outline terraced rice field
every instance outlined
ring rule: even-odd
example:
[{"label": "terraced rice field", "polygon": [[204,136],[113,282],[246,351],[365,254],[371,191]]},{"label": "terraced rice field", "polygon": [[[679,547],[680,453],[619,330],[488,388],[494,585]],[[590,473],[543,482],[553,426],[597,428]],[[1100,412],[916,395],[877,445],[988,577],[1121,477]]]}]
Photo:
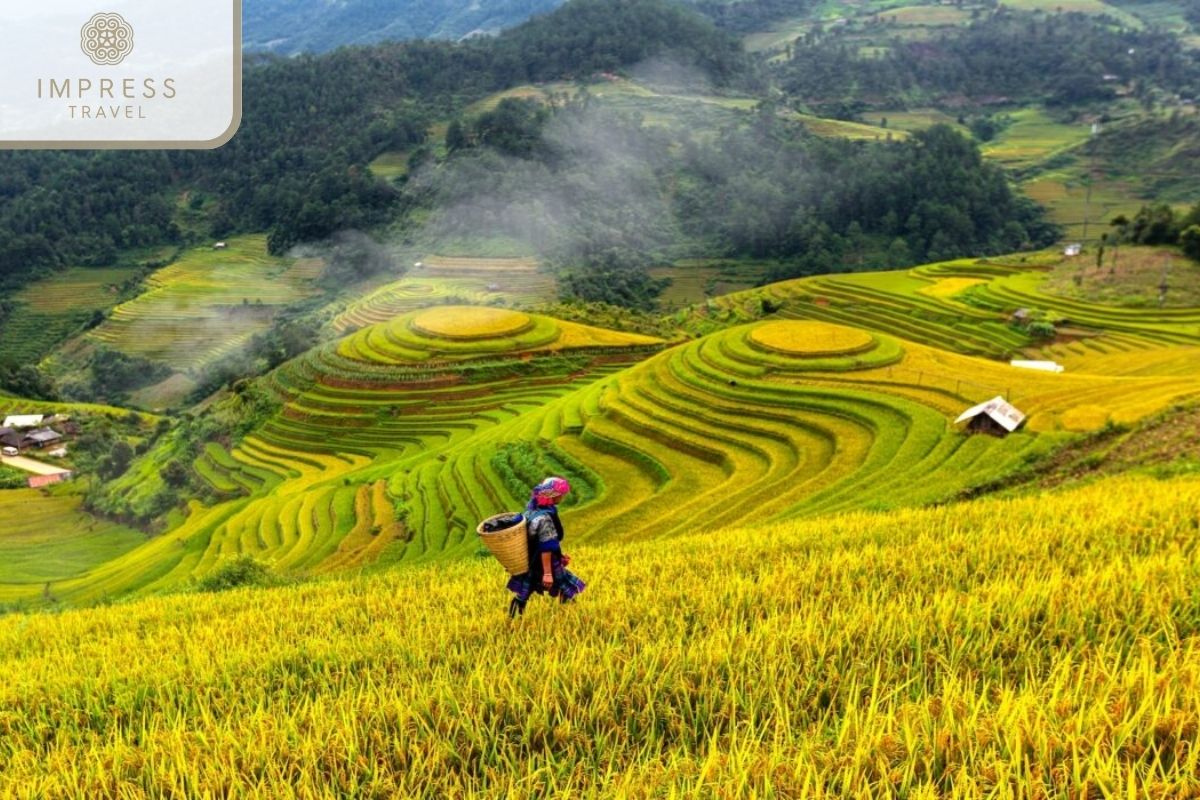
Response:
[{"label": "terraced rice field", "polygon": [[530,258],[479,258],[428,256],[403,279],[386,285],[353,302],[336,317],[332,324],[336,331],[343,332],[385,322],[405,313],[429,306],[447,303],[486,305],[499,303],[525,306],[553,300],[557,297],[557,285],[554,276],[540,270],[538,262]]},{"label": "terraced rice field", "polygon": [[120,525],[93,517],[80,510],[80,497],[53,496],[31,489],[0,490],[0,604],[20,596],[40,595],[51,582],[72,577],[119,557],[146,542],[145,535]]},{"label": "terraced rice field", "polygon": [[[442,305],[406,312],[308,352],[268,376],[283,410],[231,450],[211,442],[191,466],[219,498],[212,507],[194,506],[186,521],[159,539],[73,579],[53,582],[53,594],[81,602],[128,591],[151,591],[185,583],[238,555],[250,554],[286,573],[312,574],[332,569],[474,553],[478,519],[523,505],[528,487],[548,473],[567,474],[576,488],[564,513],[572,536],[591,541],[631,541],[727,526],[946,501],[1022,468],[1081,432],[1134,421],[1175,404],[1200,401],[1200,378],[1193,366],[1200,347],[1200,308],[1120,308],[1048,294],[1044,282],[1057,256],[1033,254],[1007,259],[954,261],[906,271],[813,277],[727,295],[676,317],[700,336],[667,349],[655,339],[593,328],[507,308]],[[951,423],[962,409],[1001,393],[1029,415],[1026,427],[1006,438],[965,435]],[[1071,318],[1070,334],[1040,345],[1008,321],[1017,306]],[[1004,363],[1014,355],[1055,358],[1069,367],[1063,375],[1021,370]]]},{"label": "terraced rice field", "polygon": [[[570,527],[584,537],[604,540],[675,534],[748,520],[786,519],[865,507],[886,508],[948,500],[970,486],[991,482],[1064,440],[1063,433],[1095,430],[1108,422],[1130,422],[1173,404],[1200,400],[1200,374],[1116,376],[1038,373],[850,327],[810,321],[775,321],[733,328],[675,348],[505,424],[448,445],[439,459],[392,477],[391,491],[406,500],[418,537],[408,546],[411,556],[433,549],[470,549],[470,521],[522,502],[522,487],[550,469],[570,474],[595,501],[565,513]],[[1003,393],[1030,415],[1026,429],[1005,439],[964,435],[950,424],[961,409]],[[512,442],[535,442],[540,462],[509,465]]]},{"label": "terraced rice field", "polygon": [[113,309],[110,319],[87,335],[89,339],[128,353],[159,361],[179,371],[197,368],[241,346],[255,333],[267,328],[274,309],[310,295],[322,264],[314,259],[291,261],[267,256],[265,236],[249,236],[229,241],[227,250],[198,249],[187,252],[179,261],[156,272],[149,281],[149,290],[136,298]]},{"label": "terraced rice field", "polygon": [[[197,477],[211,487],[218,501],[207,507],[194,503],[182,523],[136,550],[97,564],[85,574],[50,582],[49,591],[57,598],[80,604],[131,592],[149,592],[184,585],[233,558],[248,554],[282,573],[307,575],[375,563],[390,548],[398,558],[415,531],[402,503],[387,488],[387,478],[404,463],[435,461],[439,448],[537,408],[578,388],[610,375],[660,349],[663,343],[650,337],[614,332],[505,309],[482,307],[434,307],[368,329],[295,360],[274,373],[272,386],[286,406],[282,414],[231,449],[210,441],[191,465]],[[38,602],[45,585],[16,587],[0,600]]]},{"label": "terraced rice field", "polygon": [[[1007,361],[1016,357],[1038,358],[1045,354],[1062,351],[1101,356],[1115,353],[1148,352],[1166,347],[1184,347],[1200,343],[1200,307],[1126,307],[1052,294],[1046,283],[1051,270],[1062,261],[1061,256],[1046,253],[1002,259],[970,259],[927,265],[903,271],[821,276],[784,282],[719,298],[694,311],[685,324],[700,333],[762,318],[762,303],[769,304],[772,314],[783,319],[806,319],[849,325],[893,335],[948,351]],[[1066,321],[1061,326],[1074,334],[1048,344],[1036,343],[1025,331],[1010,324],[1011,314],[1022,307]]]},{"label": "terraced rice field", "polygon": [[1067,124],[1056,121],[1039,108],[1029,108],[1011,112],[1012,124],[1000,132],[996,139],[982,146],[984,156],[1011,168],[1019,169],[1033,166],[1056,154],[1068,151],[1085,143],[1089,137],[1090,127],[1085,123]]},{"label": "terraced rice field", "polygon": [[89,268],[73,267],[35,282],[10,296],[16,308],[0,325],[0,360],[10,363],[35,363],[62,341],[81,330],[90,320],[94,312],[105,310],[115,305],[120,286],[135,275],[137,269],[130,267],[106,268]]},{"label": "terraced rice field", "polygon": [[87,796],[512,798],[691,797],[933,798],[1050,797],[1189,797],[1200,769],[1200,652],[1196,517],[1200,480],[1114,480],[1064,493],[880,514],[856,513],[749,529],[701,530],[660,545],[568,546],[590,589],[570,609],[537,602],[517,624],[504,621],[504,573],[490,557],[275,589],[150,598],[113,607],[0,618],[0,719],[6,730],[0,756],[0,796]]}]

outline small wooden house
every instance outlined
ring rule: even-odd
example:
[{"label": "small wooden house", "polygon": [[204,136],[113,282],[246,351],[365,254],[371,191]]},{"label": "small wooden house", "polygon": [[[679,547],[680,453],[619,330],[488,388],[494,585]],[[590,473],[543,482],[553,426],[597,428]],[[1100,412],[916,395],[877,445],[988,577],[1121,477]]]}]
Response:
[{"label": "small wooden house", "polygon": [[1016,430],[1026,420],[1026,415],[1007,402],[1001,395],[990,400],[967,409],[955,421],[955,425],[967,422],[967,431],[1004,436]]},{"label": "small wooden house", "polygon": [[25,435],[23,439],[23,446],[27,448],[31,447],[39,449],[44,449],[48,447],[59,445],[63,438],[61,434],[49,428],[43,428],[31,432]]},{"label": "small wooden house", "polygon": [[22,437],[22,434],[15,430],[13,427],[0,427],[0,446],[20,449]]}]

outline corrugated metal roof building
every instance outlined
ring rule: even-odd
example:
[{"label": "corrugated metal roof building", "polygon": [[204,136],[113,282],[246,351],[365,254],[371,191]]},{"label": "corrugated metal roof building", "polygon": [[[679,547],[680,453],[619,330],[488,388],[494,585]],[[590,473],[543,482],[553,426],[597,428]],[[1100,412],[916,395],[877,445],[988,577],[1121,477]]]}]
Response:
[{"label": "corrugated metal roof building", "polygon": [[35,428],[42,424],[45,415],[38,414],[36,415],[11,415],[6,417],[3,422],[2,427],[19,429],[24,428]]},{"label": "corrugated metal roof building", "polygon": [[1014,431],[1026,420],[1026,415],[1009,403],[1000,395],[990,400],[967,409],[955,421],[955,425],[968,420],[968,430],[1004,435]]}]

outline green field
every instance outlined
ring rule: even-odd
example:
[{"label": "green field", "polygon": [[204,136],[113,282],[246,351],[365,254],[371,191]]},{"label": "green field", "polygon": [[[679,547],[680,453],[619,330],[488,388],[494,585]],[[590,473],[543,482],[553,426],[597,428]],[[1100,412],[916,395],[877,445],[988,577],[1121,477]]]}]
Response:
[{"label": "green field", "polygon": [[1088,140],[1090,128],[1086,123],[1066,124],[1053,119],[1042,109],[1028,108],[1015,111],[1008,114],[1012,121],[992,142],[985,143],[982,147],[984,156],[1012,169],[1019,170],[1034,166],[1052,157],[1077,147]]},{"label": "green field", "polygon": [[89,339],[129,354],[142,356],[166,364],[179,372],[197,368],[243,344],[253,333],[266,329],[275,308],[311,295],[322,264],[315,260],[287,260],[267,256],[265,236],[248,236],[230,240],[225,251],[204,247],[186,252],[177,262],[154,273],[148,282],[148,291],[113,309],[110,319],[87,335]]},{"label": "green field", "polygon": [[80,510],[80,498],[76,496],[48,496],[34,489],[0,490],[0,593],[31,595],[50,583],[79,575],[119,557],[145,543],[146,535],[117,524],[95,518]]},{"label": "green field", "polygon": [[669,266],[652,268],[648,273],[655,278],[665,278],[672,281],[660,298],[660,307],[664,310],[671,310],[684,306],[701,303],[712,297],[747,288],[755,283],[757,277],[762,271],[757,265],[732,262],[723,263],[697,259],[681,261]]},{"label": "green field", "polygon": [[408,159],[410,154],[406,152],[388,152],[375,159],[369,166],[372,173],[379,177],[390,181],[408,175]]},{"label": "green field", "polygon": [[4,360],[16,363],[35,363],[63,340],[81,331],[96,311],[105,311],[118,303],[120,287],[136,275],[138,271],[136,267],[92,268],[74,267],[45,276],[8,297],[17,305],[12,314],[0,324],[0,339],[4,344]]}]

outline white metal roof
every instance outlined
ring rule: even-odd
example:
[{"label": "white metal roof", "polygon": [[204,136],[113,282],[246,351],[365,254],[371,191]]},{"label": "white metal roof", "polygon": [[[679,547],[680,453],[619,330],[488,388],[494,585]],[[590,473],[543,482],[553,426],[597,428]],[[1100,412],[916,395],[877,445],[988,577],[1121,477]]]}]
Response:
[{"label": "white metal roof", "polygon": [[1045,360],[1013,360],[1009,363],[1014,367],[1060,373],[1064,371],[1064,367],[1056,362]]},{"label": "white metal roof", "polygon": [[23,428],[36,427],[42,423],[44,415],[12,415],[5,418],[2,427]]},{"label": "white metal roof", "polygon": [[972,407],[963,412],[955,421],[955,425],[980,414],[986,414],[1009,432],[1014,431],[1025,419],[1026,415],[1004,400],[1002,396],[998,396],[990,400]]}]

